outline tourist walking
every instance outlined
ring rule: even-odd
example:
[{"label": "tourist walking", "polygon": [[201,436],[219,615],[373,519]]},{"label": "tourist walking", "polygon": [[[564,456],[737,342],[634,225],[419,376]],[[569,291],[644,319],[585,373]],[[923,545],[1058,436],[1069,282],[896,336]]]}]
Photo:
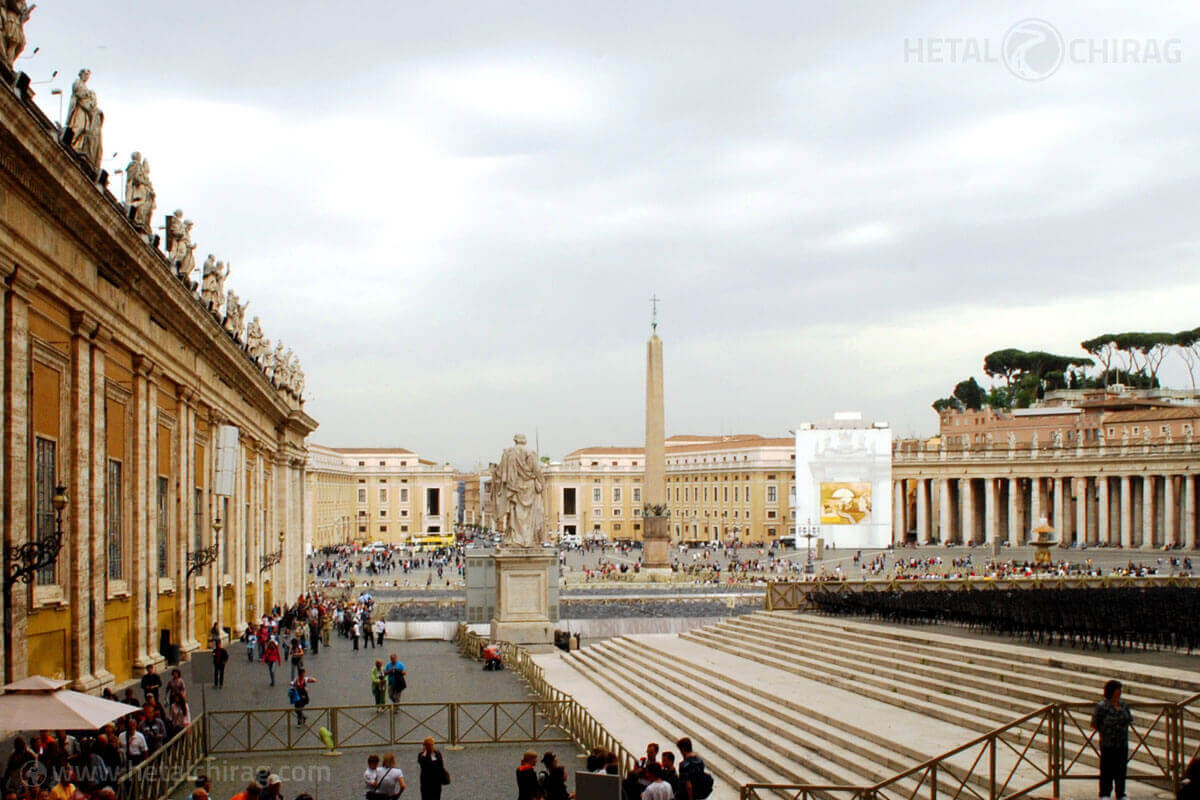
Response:
[{"label": "tourist walking", "polygon": [[297,725],[302,726],[306,719],[303,709],[309,704],[310,698],[307,688],[309,684],[317,682],[317,678],[307,677],[305,670],[301,667],[297,676],[292,682],[289,691],[289,700],[295,708],[297,716]]},{"label": "tourist walking", "polygon": [[380,776],[377,787],[379,800],[396,800],[406,788],[404,777],[402,770],[396,766],[395,754],[389,753],[383,757],[380,768]]},{"label": "tourist walking", "polygon": [[386,623],[381,619],[375,621],[374,626],[374,632],[376,639],[376,644],[379,648],[383,646],[386,629]]},{"label": "tourist walking", "polygon": [[675,743],[683,759],[678,766],[679,784],[679,793],[684,800],[703,800],[711,795],[713,788],[713,780],[712,775],[706,772],[704,762],[694,751],[690,737],[682,737]]},{"label": "tourist walking", "polygon": [[388,680],[388,692],[391,703],[396,704],[400,702],[402,692],[407,688],[405,664],[399,660],[397,654],[393,653],[384,670]]},{"label": "tourist walking", "polygon": [[371,672],[371,688],[377,711],[382,710],[387,698],[387,677],[384,671],[382,660],[376,660],[373,668]]},{"label": "tourist walking", "polygon": [[363,776],[365,791],[365,800],[382,800],[378,792],[378,784],[381,776],[379,755],[372,754],[368,756],[366,769]]},{"label": "tourist walking", "polygon": [[1116,679],[1107,681],[1104,687],[1102,700],[1095,705],[1091,720],[1091,728],[1098,733],[1100,746],[1100,764],[1099,797],[1110,798],[1114,789],[1119,800],[1126,800],[1125,788],[1127,771],[1129,730],[1133,717],[1128,706],[1121,702],[1122,683]]},{"label": "tourist walking", "polygon": [[361,632],[361,627],[359,622],[356,618],[351,625],[351,635],[353,642],[353,651],[359,651],[359,640]]},{"label": "tourist walking", "polygon": [[276,669],[278,668],[282,661],[280,650],[276,641],[273,637],[267,640],[264,650],[263,657],[263,661],[266,665],[268,670],[270,682],[269,686],[275,686]]},{"label": "tourist walking", "polygon": [[303,647],[295,637],[291,641],[290,663],[289,678],[303,671],[303,659],[305,652]]},{"label": "tourist walking", "polygon": [[153,664],[147,664],[145,673],[140,680],[140,685],[143,692],[144,699],[148,700],[152,696],[156,701],[159,700],[159,691],[162,684],[161,676],[155,672]]},{"label": "tourist walking", "polygon": [[435,741],[432,737],[426,737],[423,742],[423,747],[418,756],[418,764],[420,769],[419,780],[421,800],[440,800],[442,786],[450,783],[450,776],[443,759],[441,752],[434,747]]},{"label": "tourist walking", "polygon": [[214,673],[214,686],[218,688],[222,688],[224,683],[224,676],[226,665],[229,659],[228,651],[224,648],[219,638],[216,638],[212,654]]}]

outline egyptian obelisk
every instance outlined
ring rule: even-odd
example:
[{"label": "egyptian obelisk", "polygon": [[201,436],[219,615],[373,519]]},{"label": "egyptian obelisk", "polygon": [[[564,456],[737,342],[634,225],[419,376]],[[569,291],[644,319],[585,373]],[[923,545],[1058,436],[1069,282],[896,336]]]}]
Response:
[{"label": "egyptian obelisk", "polygon": [[643,568],[651,570],[670,569],[670,534],[665,481],[665,432],[662,342],[657,335],[657,297],[652,297],[653,310],[651,336],[647,344],[645,454],[645,473],[643,489]]}]

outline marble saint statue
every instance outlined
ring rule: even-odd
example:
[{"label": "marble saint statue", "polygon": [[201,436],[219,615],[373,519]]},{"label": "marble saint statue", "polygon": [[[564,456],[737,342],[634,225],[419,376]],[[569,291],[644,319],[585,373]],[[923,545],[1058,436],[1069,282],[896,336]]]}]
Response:
[{"label": "marble saint statue", "polygon": [[223,322],[224,329],[233,335],[235,339],[241,339],[244,326],[244,315],[248,302],[244,304],[232,289],[228,291],[225,306],[225,316]]},{"label": "marble saint statue", "polygon": [[502,521],[502,545],[508,547],[528,548],[539,547],[545,540],[543,497],[545,482],[537,454],[527,447],[526,436],[517,433],[514,437],[514,444],[503,452],[498,471],[497,517]]},{"label": "marble saint statue", "polygon": [[136,228],[146,234],[151,234],[151,219],[156,206],[156,197],[149,175],[150,170],[148,161],[144,160],[139,152],[134,152],[125,170],[125,203],[127,213]]},{"label": "marble saint statue", "polygon": [[270,343],[265,339],[259,316],[254,316],[246,328],[246,337],[247,351],[251,358],[260,363]]},{"label": "marble saint statue", "polygon": [[87,69],[82,69],[72,87],[67,117],[66,128],[71,134],[70,146],[72,150],[82,155],[94,169],[99,170],[102,162],[103,145],[102,138],[103,112],[99,109],[96,95],[87,85],[92,73]]},{"label": "marble saint statue", "polygon": [[278,341],[270,358],[270,371],[268,376],[278,387],[281,383],[280,379],[283,373],[284,355],[284,345],[282,341]]},{"label": "marble saint statue", "polygon": [[202,277],[201,292],[202,301],[215,312],[220,313],[224,302],[224,284],[232,268],[227,267],[224,262],[216,262],[211,253],[205,263]]},{"label": "marble saint statue", "polygon": [[167,255],[169,259],[175,266],[178,277],[190,282],[190,275],[196,269],[194,251],[196,246],[191,239],[191,231],[194,225],[193,221],[183,219],[183,210],[177,210],[167,218],[166,229]]},{"label": "marble saint statue", "polygon": [[2,33],[3,41],[0,50],[0,56],[9,68],[13,68],[26,46],[26,37],[24,31],[24,26],[29,20],[36,5],[29,6],[25,0],[3,0],[2,17]]}]

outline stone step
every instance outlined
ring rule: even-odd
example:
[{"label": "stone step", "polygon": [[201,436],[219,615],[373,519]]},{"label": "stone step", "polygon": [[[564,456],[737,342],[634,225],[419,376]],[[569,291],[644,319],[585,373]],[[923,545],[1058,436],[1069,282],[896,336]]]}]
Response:
[{"label": "stone step", "polygon": [[[970,693],[937,681],[924,680],[919,676],[901,673],[881,674],[879,670],[862,670],[852,663],[849,667],[830,664],[827,656],[814,657],[797,642],[764,644],[756,639],[756,633],[742,630],[736,625],[726,622],[680,635],[733,653],[768,663],[790,672],[845,688],[860,694],[911,710],[919,710],[931,717],[982,733],[1004,726],[1017,717],[1036,710],[1038,705],[1009,700],[1003,707],[985,695],[970,697]],[[1065,734],[1068,741],[1081,745],[1087,736],[1069,725]],[[1161,747],[1166,743],[1161,733],[1156,732],[1147,737],[1152,746]],[[1080,759],[1089,764],[1096,759],[1089,749]],[[1134,759],[1151,761],[1149,756],[1139,751]],[[1037,726],[1034,720],[1023,725],[1031,731]]]},{"label": "stone step", "polygon": [[1129,685],[1173,689],[1181,693],[1179,697],[1200,693],[1200,681],[1192,671],[1167,667],[1134,664],[1115,659],[1058,650],[1048,653],[1045,649],[1019,643],[990,641],[920,629],[915,626],[901,626],[811,613],[781,612],[757,612],[753,615],[784,619],[803,619],[806,623],[849,632],[854,632],[910,644],[931,644],[948,648],[953,652],[984,657],[1000,657],[1010,662],[1016,661],[1037,666],[1061,667],[1075,673],[1096,676],[1099,683],[1114,677]]},{"label": "stone step", "polygon": [[[818,750],[853,774],[855,781],[872,785],[942,752],[948,751],[974,738],[974,733],[942,723],[936,732],[927,718],[818,684],[806,685],[797,693],[797,685],[808,681],[728,655],[716,653],[676,637],[653,638],[639,637],[623,648],[623,658],[648,664],[650,669],[671,671],[686,678],[690,685],[704,687],[704,695],[735,713],[756,714],[771,734],[792,740],[782,725],[773,724],[776,720],[803,731],[807,748]],[[971,775],[972,754],[961,754],[950,760],[942,789],[954,793],[965,778],[986,789],[986,775]],[[906,746],[899,739],[919,726],[924,750]],[[794,698],[798,695],[821,701],[823,707],[839,711],[838,716],[823,712],[813,703],[799,703]],[[882,727],[897,732],[889,737],[880,733]],[[740,672],[755,680],[741,680],[733,675]],[[916,788],[915,781],[905,781],[907,788]],[[1027,777],[1032,780],[1035,774],[1031,769]],[[820,691],[819,697],[812,694],[814,688]]]},{"label": "stone step", "polygon": [[[1050,666],[1051,659],[1043,653],[1044,664],[1028,662],[1001,654],[983,655],[975,653],[966,654],[956,647],[933,640],[910,637],[898,638],[887,635],[888,629],[863,631],[851,626],[833,627],[817,623],[811,615],[785,615],[757,613],[738,618],[751,626],[765,626],[803,636],[805,643],[818,642],[873,655],[895,655],[902,649],[904,662],[936,669],[952,669],[956,674],[977,676],[1009,686],[1026,688],[1036,702],[1044,698],[1059,699],[1075,697],[1088,702],[1096,697],[1090,683],[1086,692],[1081,688],[1079,673],[1065,667]],[[1126,680],[1126,695],[1132,699],[1173,702],[1189,696],[1190,692],[1180,689],[1160,687],[1140,676],[1138,680]]]},{"label": "stone step", "polygon": [[[671,725],[678,725],[670,715],[662,713],[661,709],[651,710],[650,704],[628,703],[628,685],[614,682],[614,676],[622,674],[623,670],[612,673],[607,662],[595,656],[596,645],[590,645],[563,657],[564,661],[575,668],[583,678],[599,686],[610,695],[613,706],[623,708],[644,722],[656,735],[631,748],[635,752],[644,752],[645,743],[658,740],[663,749],[674,749],[673,743],[678,736],[687,735],[691,737],[695,748],[716,780],[722,781],[732,789],[732,794],[722,796],[736,796],[738,787],[747,783],[792,783],[790,779],[759,763],[752,755],[729,751],[722,745],[726,737],[704,725],[682,726],[672,729]],[[610,687],[621,687],[621,694],[612,691]]]},{"label": "stone step", "polygon": [[928,680],[933,679],[959,687],[976,690],[976,699],[1004,696],[1028,703],[1029,711],[1054,700],[1088,701],[1093,695],[1084,695],[1075,683],[1039,682],[1022,677],[1019,665],[1012,665],[1013,672],[986,671],[962,660],[956,662],[927,655],[923,649],[918,652],[901,653],[894,649],[848,637],[842,638],[834,634],[815,633],[809,629],[793,629],[774,620],[740,619],[735,625],[747,630],[756,631],[763,640],[779,643],[800,643],[811,655],[823,655],[832,663],[850,667],[872,666],[887,674],[919,674]]},{"label": "stone step", "polygon": [[[667,744],[683,733],[691,736],[698,751],[707,763],[712,755],[718,759],[718,764],[728,764],[731,772],[737,771],[731,766],[736,763],[754,782],[777,783],[795,783],[803,780],[793,767],[772,750],[764,750],[761,742],[749,750],[739,746],[739,734],[745,734],[746,724],[722,715],[697,715],[694,705],[679,698],[677,693],[656,683],[638,683],[636,690],[624,701],[634,707],[643,705],[662,721],[661,726],[666,730],[673,729],[682,733],[671,733],[662,743],[664,749],[673,749]],[[590,647],[590,653],[580,652],[580,659],[590,659],[593,666],[610,674],[624,673],[646,678],[622,660],[622,655],[603,643]]]}]

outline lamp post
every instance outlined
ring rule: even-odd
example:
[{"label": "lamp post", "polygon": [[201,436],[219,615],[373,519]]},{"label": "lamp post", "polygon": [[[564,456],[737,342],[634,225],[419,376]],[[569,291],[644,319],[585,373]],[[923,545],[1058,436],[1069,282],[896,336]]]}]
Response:
[{"label": "lamp post", "polygon": [[797,526],[797,533],[807,539],[807,552],[805,570],[806,575],[815,573],[815,557],[812,542],[813,538],[820,535],[821,526],[818,524],[814,525],[810,518],[804,524]]},{"label": "lamp post", "polygon": [[280,531],[278,537],[280,547],[274,552],[260,556],[260,574],[280,563],[283,556],[283,547],[285,536],[284,532]]},{"label": "lamp post", "polygon": [[61,485],[55,487],[52,503],[55,514],[55,529],[51,535],[35,539],[16,546],[5,544],[3,549],[4,559],[3,587],[5,610],[3,630],[6,662],[4,669],[6,683],[14,677],[8,665],[13,643],[13,594],[17,583],[31,584],[39,571],[56,565],[63,541],[62,516],[69,502],[67,489]]}]

